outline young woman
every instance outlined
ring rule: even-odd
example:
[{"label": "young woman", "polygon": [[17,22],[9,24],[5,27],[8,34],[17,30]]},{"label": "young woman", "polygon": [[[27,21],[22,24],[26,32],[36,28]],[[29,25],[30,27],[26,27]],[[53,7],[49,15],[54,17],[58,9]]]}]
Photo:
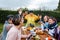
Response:
[{"label": "young woman", "polygon": [[43,20],[44,22],[41,21],[40,24],[41,24],[41,28],[42,30],[46,30],[48,27],[48,22],[49,16],[45,15],[43,19],[45,20]]},{"label": "young woman", "polygon": [[22,28],[21,30],[22,24],[19,16],[15,16],[13,20],[13,22],[14,26],[10,29],[7,35],[6,40],[21,40],[21,37],[26,37],[26,39],[29,35],[30,36],[30,34],[28,35],[22,35],[21,32]]},{"label": "young woman", "polygon": [[12,21],[13,19],[13,15],[9,15],[8,14],[7,19],[4,24],[2,35],[2,40],[5,40],[8,32],[13,25]]},{"label": "young woman", "polygon": [[54,17],[50,17],[48,21],[49,24],[48,28],[48,32],[51,36],[55,36],[52,34],[54,34],[54,30],[57,26],[58,28],[58,25],[56,19]]}]

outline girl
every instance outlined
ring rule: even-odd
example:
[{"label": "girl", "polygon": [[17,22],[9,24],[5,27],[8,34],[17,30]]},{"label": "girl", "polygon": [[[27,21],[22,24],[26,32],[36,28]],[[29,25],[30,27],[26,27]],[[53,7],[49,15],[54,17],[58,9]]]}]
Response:
[{"label": "girl", "polygon": [[44,22],[41,21],[40,24],[41,22],[41,28],[42,30],[46,30],[48,27],[48,22],[49,16],[45,15],[43,19],[44,19]]},{"label": "girl", "polygon": [[57,21],[54,17],[50,17],[48,21],[49,24],[48,28],[48,32],[52,37],[54,33],[54,29],[57,27],[58,27]]},{"label": "girl", "polygon": [[29,35],[30,36],[30,34],[28,35],[22,35],[21,32],[22,29],[21,28],[22,26],[21,21],[19,16],[15,16],[13,20],[13,22],[14,26],[10,29],[7,35],[6,40],[21,40],[21,37],[26,37],[26,39]]}]

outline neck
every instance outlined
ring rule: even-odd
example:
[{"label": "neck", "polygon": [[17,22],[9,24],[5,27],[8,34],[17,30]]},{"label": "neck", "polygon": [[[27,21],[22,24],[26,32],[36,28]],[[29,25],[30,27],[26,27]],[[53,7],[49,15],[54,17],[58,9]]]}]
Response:
[{"label": "neck", "polygon": [[21,26],[20,28],[20,25],[15,27],[19,30],[20,30]]}]

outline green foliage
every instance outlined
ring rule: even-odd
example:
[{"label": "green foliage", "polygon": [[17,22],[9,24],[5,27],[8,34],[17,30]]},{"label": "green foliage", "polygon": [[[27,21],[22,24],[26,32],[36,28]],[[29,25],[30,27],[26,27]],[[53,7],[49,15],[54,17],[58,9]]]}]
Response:
[{"label": "green foliage", "polygon": [[[34,12],[36,15],[40,14],[44,16],[45,15],[51,16],[55,17],[59,22],[60,20],[60,12],[50,11],[46,11],[34,10]],[[6,21],[6,16],[11,14],[14,15],[18,13],[16,11],[12,11],[4,10],[0,10],[0,23],[4,23],[5,19]]]},{"label": "green foliage", "polygon": [[44,16],[45,15],[52,16],[56,18],[59,23],[60,21],[60,12],[54,11],[34,11],[35,14],[40,14]]},{"label": "green foliage", "polygon": [[0,24],[0,34],[2,32],[3,28],[3,24],[1,22]]},{"label": "green foliage", "polygon": [[7,15],[15,15],[16,13],[16,11],[12,11],[4,10],[0,10],[0,23],[4,23],[4,22],[6,19]]},{"label": "green foliage", "polygon": [[59,1],[57,10],[60,10],[60,0]]}]

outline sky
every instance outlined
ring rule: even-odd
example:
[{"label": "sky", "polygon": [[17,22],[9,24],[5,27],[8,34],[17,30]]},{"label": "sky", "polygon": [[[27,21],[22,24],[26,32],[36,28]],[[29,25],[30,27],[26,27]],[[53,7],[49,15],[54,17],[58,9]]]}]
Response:
[{"label": "sky", "polygon": [[12,9],[23,8],[27,8],[31,10],[36,9],[43,9],[41,10],[46,9],[48,9],[53,10],[57,8],[59,0],[0,0],[0,8],[7,8]]}]

